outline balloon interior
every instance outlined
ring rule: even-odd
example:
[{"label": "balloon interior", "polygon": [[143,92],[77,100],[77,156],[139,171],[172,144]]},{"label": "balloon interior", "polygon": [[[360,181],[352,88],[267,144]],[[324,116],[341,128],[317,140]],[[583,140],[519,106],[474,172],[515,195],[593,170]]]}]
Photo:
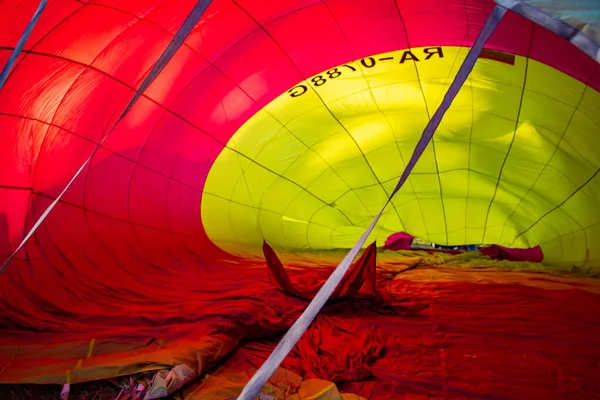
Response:
[{"label": "balloon interior", "polygon": [[600,393],[600,39],[600,5],[597,0],[368,0],[127,0],[0,1],[0,370],[0,398],[4,387],[52,387],[66,399],[91,381],[119,385],[119,399],[286,399],[592,399]]}]

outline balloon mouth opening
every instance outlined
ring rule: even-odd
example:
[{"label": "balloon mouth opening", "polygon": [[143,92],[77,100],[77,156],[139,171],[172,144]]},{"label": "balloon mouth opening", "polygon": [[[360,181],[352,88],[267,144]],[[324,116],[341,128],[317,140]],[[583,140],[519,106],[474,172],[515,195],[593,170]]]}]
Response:
[{"label": "balloon mouth opening", "polygon": [[[279,249],[305,253],[333,253],[351,248],[380,210],[400,177],[431,114],[440,103],[469,49],[449,46],[395,51],[371,56],[331,68],[301,82],[280,95],[258,111],[236,131],[210,168],[201,200],[201,218],[209,239],[220,248],[231,254],[260,258],[263,239]],[[552,68],[527,58],[486,49],[445,116],[434,137],[404,186],[388,206],[367,242],[377,241],[381,247],[393,233],[406,232],[427,242],[446,246],[496,244],[509,247],[526,248],[552,243],[551,231],[540,229],[532,209],[549,206],[556,173],[573,167],[551,155],[559,144],[556,134],[544,126],[549,110],[558,109],[562,101],[560,92],[546,86],[547,79],[557,80],[566,85],[585,85]],[[559,117],[568,120],[568,113]]]}]

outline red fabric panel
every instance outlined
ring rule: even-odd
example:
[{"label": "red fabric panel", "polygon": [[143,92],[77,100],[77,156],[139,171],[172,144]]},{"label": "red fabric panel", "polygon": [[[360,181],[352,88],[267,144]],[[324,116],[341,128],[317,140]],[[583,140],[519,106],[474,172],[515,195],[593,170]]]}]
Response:
[{"label": "red fabric panel", "polygon": [[[0,187],[0,209],[4,211],[0,213],[0,262],[4,262],[12,253],[17,247],[19,243],[14,239],[22,235],[18,223],[24,219],[27,212],[27,206],[30,195],[30,191],[26,188],[18,190],[14,187]],[[20,258],[24,258],[25,253],[24,249],[16,256]]]},{"label": "red fabric panel", "polygon": [[[130,0],[125,3],[118,0],[93,0],[93,4],[103,5],[116,11],[120,11],[124,13],[132,14],[139,17],[142,17],[166,3],[164,0]],[[182,8],[186,4],[182,2]]]},{"label": "red fabric panel", "polygon": [[495,259],[501,260],[518,261],[538,262],[542,262],[544,257],[543,252],[540,246],[538,246],[531,248],[508,248],[497,245],[491,245],[480,250],[481,253]]},{"label": "red fabric panel", "polygon": [[[0,37],[3,37],[4,45],[15,47],[30,20],[37,8],[37,4],[32,1],[28,2],[19,2],[11,5],[11,12],[6,12],[0,13]],[[5,64],[0,64],[3,68]]]},{"label": "red fabric panel", "polygon": [[269,6],[265,8],[264,3],[251,0],[241,0],[233,2],[254,20],[261,25],[265,25],[270,22],[285,18],[296,13],[321,2],[318,0],[300,0],[288,2],[280,2],[269,4]]},{"label": "red fabric panel", "polygon": [[364,7],[363,0],[327,0],[325,3],[338,24],[343,36],[342,46],[346,42],[350,49],[353,58],[357,59],[389,51],[390,48],[404,49],[408,47],[407,40],[403,33],[404,23],[398,17],[398,10],[393,1],[383,0],[374,0],[369,2],[369,7]]},{"label": "red fabric panel", "polygon": [[[330,10],[325,3],[317,2],[315,4],[301,8],[297,11],[275,20],[265,25],[265,28],[290,59],[303,76],[310,76],[339,64],[336,60],[349,60],[353,58],[347,43]],[[290,28],[304,26],[309,20],[312,27],[301,35],[290,34]],[[328,46],[316,45],[322,42],[325,37],[331,43],[336,43],[336,46]],[[314,43],[316,46],[307,46],[303,43]]]},{"label": "red fabric panel", "polygon": [[[442,0],[434,0],[426,2],[417,2],[396,0],[397,4],[406,28],[406,33],[408,37],[408,41],[411,47],[417,47],[428,46],[432,43],[440,41],[437,30],[430,27],[435,26],[444,26],[448,20],[456,21],[451,28],[446,30],[442,41],[446,43],[455,43],[460,46],[470,44],[467,41],[467,24],[465,4],[460,2],[450,2]],[[485,7],[487,8],[491,7],[489,3]],[[475,41],[475,37],[471,39]]]}]

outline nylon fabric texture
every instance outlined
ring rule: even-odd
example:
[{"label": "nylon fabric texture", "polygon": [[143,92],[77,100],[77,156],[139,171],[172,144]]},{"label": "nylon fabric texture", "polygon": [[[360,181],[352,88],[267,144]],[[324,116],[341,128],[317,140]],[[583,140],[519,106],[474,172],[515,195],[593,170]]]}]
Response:
[{"label": "nylon fabric texture", "polygon": [[[212,1],[168,63],[122,118],[116,122],[197,3],[192,0],[55,0],[48,2],[15,61],[0,94],[0,262],[6,262],[54,200],[55,206],[0,277],[0,383],[70,384],[135,375],[137,379],[170,382],[154,389],[185,396],[215,374],[239,393],[309,303],[271,285],[263,251],[265,241],[273,249],[295,289],[314,294],[373,221],[401,177],[424,130],[438,108],[496,3],[492,0],[372,0]],[[317,322],[283,360],[281,368],[302,378],[334,383],[337,391],[371,399],[422,397],[594,398],[596,392],[598,281],[600,270],[600,113],[600,70],[597,62],[567,39],[509,10],[486,44],[414,168],[364,242],[376,245],[376,288],[391,304],[361,297],[327,301]],[[38,7],[39,1],[0,2],[0,66],[5,67]],[[447,253],[381,249],[389,237],[402,232],[420,242],[445,246],[489,244],[488,252]],[[92,153],[96,152],[61,198],[60,194]],[[577,18],[597,12],[589,3]],[[341,348],[330,335],[339,335],[349,348]],[[370,335],[352,334],[369,327]]]}]

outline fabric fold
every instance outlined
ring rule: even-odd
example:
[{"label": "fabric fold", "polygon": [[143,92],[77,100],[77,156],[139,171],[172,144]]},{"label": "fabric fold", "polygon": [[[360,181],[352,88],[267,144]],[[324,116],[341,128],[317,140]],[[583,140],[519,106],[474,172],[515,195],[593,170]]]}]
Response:
[{"label": "fabric fold", "polygon": [[535,262],[542,262],[544,258],[543,251],[539,245],[532,248],[509,248],[498,245],[492,245],[480,250],[481,254],[485,255],[493,259],[500,260]]},{"label": "fabric fold", "polygon": [[[377,253],[376,242],[373,243],[367,247],[361,256],[351,267],[331,296],[331,300],[346,298],[361,297],[371,297],[376,299],[380,299],[381,295],[376,286],[376,255]],[[300,284],[292,282],[275,251],[265,241],[263,244],[263,251],[267,265],[268,274],[272,285],[286,294],[306,300],[310,300],[315,296],[323,282],[312,281],[314,282],[305,281]]]}]

